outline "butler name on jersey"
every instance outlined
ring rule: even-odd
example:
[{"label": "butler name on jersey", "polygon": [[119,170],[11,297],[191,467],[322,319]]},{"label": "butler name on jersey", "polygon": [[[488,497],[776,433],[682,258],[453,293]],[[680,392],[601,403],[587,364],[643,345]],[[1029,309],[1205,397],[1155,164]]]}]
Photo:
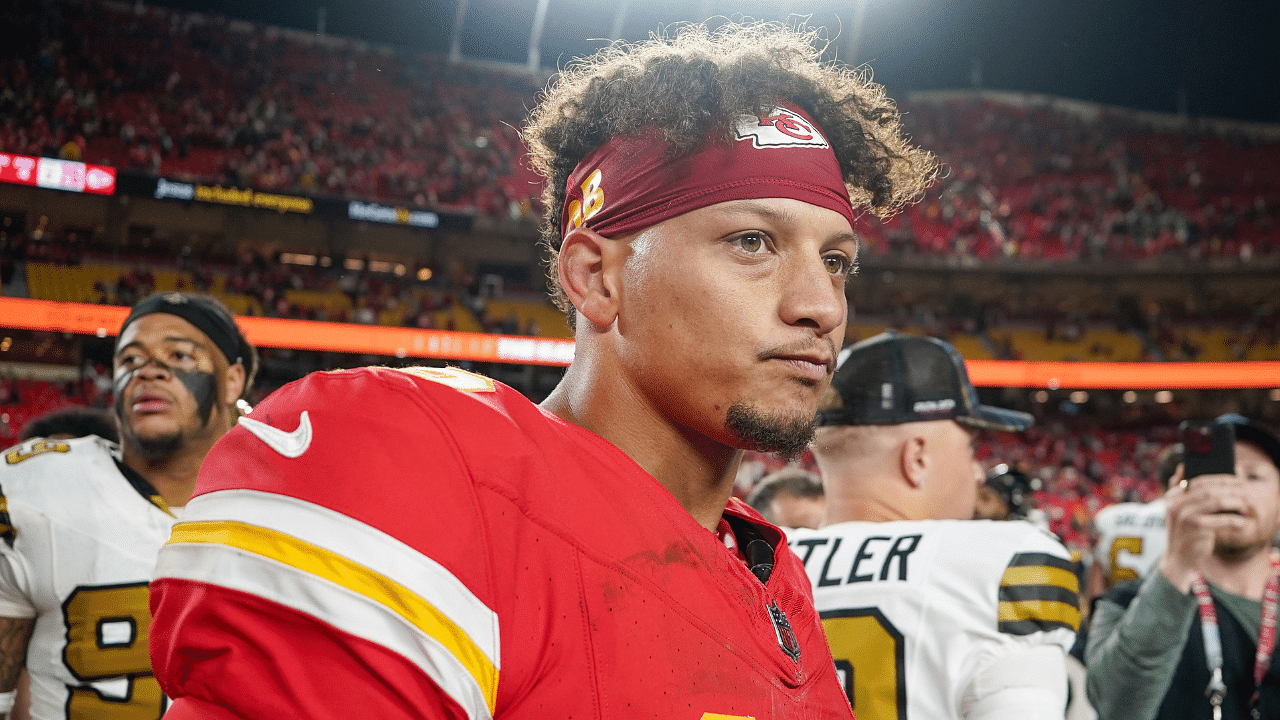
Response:
[{"label": "butler name on jersey", "polygon": [[148,654],[148,587],[159,548],[167,541],[175,518],[146,483],[118,462],[118,448],[107,440],[91,437],[55,441],[36,438],[5,451],[0,463],[0,518],[4,532],[0,550],[0,616],[35,618],[25,664],[31,678],[31,717],[37,720],[153,719],[162,714],[166,700],[152,674]]},{"label": "butler name on jersey", "polygon": [[1097,535],[1094,556],[1108,587],[1123,581],[1144,577],[1153,567],[1164,551],[1167,543],[1166,518],[1166,503],[1162,498],[1149,503],[1119,503],[1102,508],[1095,516],[1094,524]]},{"label": "butler name on jersey", "polygon": [[971,717],[970,709],[982,702],[984,673],[1004,656],[1036,645],[1069,650],[1079,625],[1078,582],[1067,550],[1049,534],[1023,521],[928,520],[920,521],[838,523],[816,531],[799,530],[790,535],[790,543],[804,563],[814,587],[815,599],[844,686],[859,720],[956,719]]}]

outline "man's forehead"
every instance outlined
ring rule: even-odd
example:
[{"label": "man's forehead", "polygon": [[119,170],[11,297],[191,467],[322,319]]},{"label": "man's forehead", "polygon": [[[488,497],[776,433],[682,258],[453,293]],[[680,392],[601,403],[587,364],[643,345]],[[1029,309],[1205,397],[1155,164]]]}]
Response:
[{"label": "man's forehead", "polygon": [[[1277,461],[1270,456],[1263,448],[1248,440],[1240,439],[1236,439],[1236,452],[1237,456],[1243,455],[1246,460],[1269,465],[1276,467],[1277,471],[1280,471],[1280,466],[1277,466]],[[1241,452],[1242,448],[1245,452]]]},{"label": "man's forehead", "polygon": [[716,213],[728,218],[739,219],[762,218],[781,225],[811,225],[811,220],[802,216],[809,212],[827,213],[839,219],[829,231],[833,239],[857,242],[856,236],[845,218],[833,210],[799,200],[788,198],[753,198],[725,201],[692,211]]},{"label": "man's forehead", "polygon": [[119,336],[117,346],[118,351],[129,345],[144,344],[158,344],[176,342],[187,342],[202,347],[207,346],[210,342],[209,338],[191,323],[180,317],[165,313],[152,313],[142,317],[129,324]]}]

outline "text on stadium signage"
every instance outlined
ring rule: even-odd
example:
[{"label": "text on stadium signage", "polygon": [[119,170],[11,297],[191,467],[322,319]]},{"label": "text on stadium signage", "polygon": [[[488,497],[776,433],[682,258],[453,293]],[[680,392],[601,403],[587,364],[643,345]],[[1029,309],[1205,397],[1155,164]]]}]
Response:
[{"label": "text on stadium signage", "polygon": [[172,199],[188,201],[192,200],[217,204],[259,208],[283,213],[288,212],[311,214],[314,210],[314,202],[311,198],[262,192],[247,188],[238,188],[185,183],[162,179],[158,179],[154,195],[155,199]]}]

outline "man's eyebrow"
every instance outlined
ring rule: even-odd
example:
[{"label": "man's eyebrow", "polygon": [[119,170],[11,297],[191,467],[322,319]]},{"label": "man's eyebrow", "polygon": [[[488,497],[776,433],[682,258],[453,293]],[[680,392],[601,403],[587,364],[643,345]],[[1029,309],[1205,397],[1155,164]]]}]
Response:
[{"label": "man's eyebrow", "polygon": [[857,234],[846,231],[842,231],[828,238],[828,243],[834,243],[851,242],[860,248],[861,246],[861,241]]},{"label": "man's eyebrow", "polygon": [[[779,209],[764,201],[745,199],[725,206],[721,211],[731,215],[753,215],[761,217],[781,225],[788,225],[800,223],[795,213],[788,209]],[[852,242],[860,246],[860,241],[857,235],[850,231],[841,231],[827,238],[827,243]]]},{"label": "man's eyebrow", "polygon": [[756,215],[780,224],[792,224],[797,222],[794,212],[788,210],[781,210],[764,201],[748,199],[743,199],[721,207],[722,212],[732,215]]},{"label": "man's eyebrow", "polygon": [[[172,336],[166,336],[161,339],[164,342],[184,342],[189,343],[199,348],[203,348],[204,344],[197,339],[191,337],[171,335]],[[127,349],[134,347],[143,347],[143,343],[138,340],[134,340],[117,349],[115,354],[117,356]]]}]

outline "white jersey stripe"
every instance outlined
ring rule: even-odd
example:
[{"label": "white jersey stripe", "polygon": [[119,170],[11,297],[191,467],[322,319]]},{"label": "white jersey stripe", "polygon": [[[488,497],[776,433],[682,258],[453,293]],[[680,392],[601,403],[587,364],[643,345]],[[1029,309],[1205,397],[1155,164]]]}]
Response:
[{"label": "white jersey stripe", "polygon": [[365,595],[301,569],[257,553],[222,544],[198,542],[194,543],[171,543],[160,550],[156,576],[213,584],[248,593],[314,617],[340,630],[383,646],[411,661],[467,712],[470,720],[491,720],[497,680],[496,668],[486,688],[452,651],[436,638],[409,622],[394,609]]},{"label": "white jersey stripe", "polygon": [[500,668],[499,617],[452,573],[433,559],[383,531],[323,506],[288,496],[248,489],[233,489],[214,492],[196,497],[187,505],[182,517],[183,522],[233,521],[273,530],[325,550],[387,577],[393,577],[411,593],[427,601],[465,634],[495,668]]}]

